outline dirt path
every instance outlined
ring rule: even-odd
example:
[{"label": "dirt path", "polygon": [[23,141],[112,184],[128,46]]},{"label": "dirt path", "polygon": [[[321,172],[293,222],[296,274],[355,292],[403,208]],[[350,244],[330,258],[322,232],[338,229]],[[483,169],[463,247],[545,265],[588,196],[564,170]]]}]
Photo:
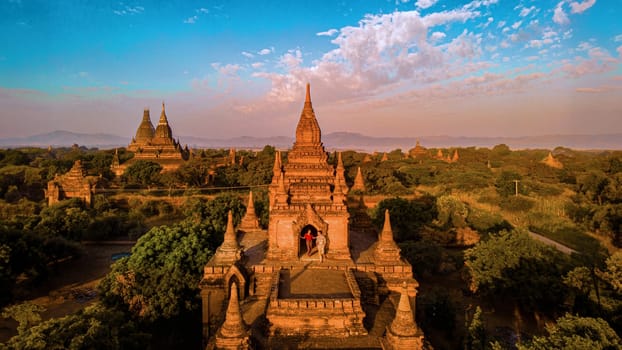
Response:
[{"label": "dirt path", "polygon": [[[61,317],[75,312],[96,301],[97,297],[97,287],[100,280],[109,272],[113,254],[129,252],[134,243],[128,242],[124,244],[104,245],[84,245],[84,255],[78,259],[64,262],[52,268],[48,280],[35,288],[28,288],[20,289],[18,284],[16,293],[19,300],[28,301],[44,306],[46,310],[41,315],[44,320],[57,317]],[[0,342],[5,342],[16,333],[17,323],[10,319],[0,318]]]},{"label": "dirt path", "polygon": [[533,238],[545,244],[553,247],[559,251],[565,254],[569,255],[576,252],[575,250],[560,243],[550,239],[546,237],[531,231],[528,231],[529,235]]}]

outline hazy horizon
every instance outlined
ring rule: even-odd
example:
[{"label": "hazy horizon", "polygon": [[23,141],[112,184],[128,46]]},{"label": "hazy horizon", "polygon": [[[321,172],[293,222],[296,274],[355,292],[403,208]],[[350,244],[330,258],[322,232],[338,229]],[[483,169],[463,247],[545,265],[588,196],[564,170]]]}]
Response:
[{"label": "hazy horizon", "polygon": [[0,27],[5,34],[0,39],[0,138],[25,137],[60,130],[91,134],[100,133],[132,137],[146,108],[150,108],[152,123],[157,123],[162,101],[166,102],[166,110],[174,135],[213,138],[293,136],[304,97],[304,84],[310,81],[314,108],[323,133],[348,132],[377,137],[518,137],[546,135],[593,135],[622,133],[622,35],[621,8],[603,0],[563,0],[555,2],[480,0],[458,2],[437,0],[358,2],[209,2],[194,1],[166,3],[150,0],[124,2],[70,1],[55,3],[21,0],[0,1]]}]

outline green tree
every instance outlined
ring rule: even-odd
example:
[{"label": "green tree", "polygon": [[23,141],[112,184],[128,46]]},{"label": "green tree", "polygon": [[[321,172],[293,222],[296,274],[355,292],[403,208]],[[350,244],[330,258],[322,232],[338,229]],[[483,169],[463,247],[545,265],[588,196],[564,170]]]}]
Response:
[{"label": "green tree", "polygon": [[553,248],[531,239],[526,232],[516,229],[509,232],[505,231],[491,235],[488,240],[481,241],[472,248],[465,251],[465,264],[470,274],[471,280],[471,290],[484,296],[504,298],[511,298],[521,306],[528,309],[538,308],[543,309],[556,305],[565,296],[566,290],[561,278],[568,268],[567,258]]},{"label": "green tree", "polygon": [[581,176],[577,180],[577,192],[582,193],[587,198],[594,203],[601,205],[603,204],[603,200],[605,197],[610,180],[604,172],[597,170],[593,170]]},{"label": "green tree", "polygon": [[129,183],[134,184],[138,184],[144,186],[158,184],[159,180],[159,176],[162,169],[162,166],[159,164],[154,162],[142,160],[138,160],[135,162],[126,169],[123,175],[124,179]]},{"label": "green tree", "polygon": [[615,291],[622,296],[622,252],[618,251],[609,257],[606,261],[606,269],[602,275],[605,281],[609,283],[613,289]]},{"label": "green tree", "polygon": [[486,349],[487,340],[487,336],[481,308],[477,306],[470,323],[468,327],[468,341],[469,349],[474,350],[482,350]]},{"label": "green tree", "polygon": [[567,314],[558,319],[555,324],[546,326],[548,336],[535,336],[530,343],[525,345],[517,344],[518,350],[548,350],[553,349],[576,350],[591,349],[595,350],[616,349],[622,349],[622,340],[604,319],[599,318],[581,317]]},{"label": "green tree", "polygon": [[17,329],[18,333],[22,333],[31,327],[37,324],[41,321],[40,313],[46,309],[43,306],[29,302],[23,302],[25,303],[15,304],[4,308],[2,313],[2,317],[11,318],[18,322],[18,326]]},{"label": "green tree", "polygon": [[202,186],[206,184],[209,173],[209,164],[201,159],[193,159],[185,163],[174,172],[174,176],[176,180],[182,183],[186,184],[190,186],[198,187]]},{"label": "green tree", "polygon": [[[515,181],[520,181],[522,178],[522,176],[516,172],[512,171],[503,171],[498,177],[495,184],[497,191],[500,195],[505,197],[515,195],[516,193],[516,185]],[[518,194],[527,194],[524,187],[518,182]]]},{"label": "green tree", "polygon": [[213,227],[185,222],[180,224],[153,228],[139,239],[132,249],[130,257],[120,260],[113,264],[112,270],[104,279],[100,285],[102,299],[109,305],[119,305],[139,317],[150,321],[173,318],[198,307],[198,284],[202,276],[202,269],[220,242],[214,241]]},{"label": "green tree", "polygon": [[378,230],[382,229],[384,222],[384,213],[385,209],[390,210],[391,222],[395,240],[399,242],[419,238],[419,233],[423,226],[430,224],[438,216],[436,207],[435,198],[431,196],[424,196],[411,200],[400,198],[395,198],[385,199],[378,203],[372,219],[372,221]]},{"label": "green tree", "polygon": [[86,210],[82,201],[76,198],[65,200],[45,208],[40,212],[40,220],[34,230],[48,236],[60,236],[72,240],[81,240],[90,224],[91,218],[89,214]]},{"label": "green tree", "polygon": [[467,206],[461,201],[455,197],[450,195],[444,195],[437,198],[436,203],[438,214],[435,224],[445,229],[452,227],[460,228],[466,226],[466,221],[469,211]]},{"label": "green tree", "polygon": [[104,350],[125,349],[143,349],[148,348],[149,335],[139,331],[134,322],[127,319],[123,313],[115,310],[106,308],[99,304],[86,307],[77,313],[60,318],[53,318],[21,331],[6,343],[8,349],[26,350],[71,349],[100,349]]},{"label": "green tree", "polygon": [[442,249],[436,242],[423,239],[419,241],[410,240],[399,243],[399,247],[401,248],[401,254],[412,266],[415,277],[420,278],[435,273],[442,261]]}]

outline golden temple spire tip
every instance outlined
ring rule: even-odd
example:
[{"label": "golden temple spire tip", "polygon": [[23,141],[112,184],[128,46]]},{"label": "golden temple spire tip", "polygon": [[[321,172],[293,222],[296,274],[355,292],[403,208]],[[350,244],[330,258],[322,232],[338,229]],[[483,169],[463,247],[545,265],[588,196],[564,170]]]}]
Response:
[{"label": "golden temple spire tip", "polygon": [[309,102],[309,103],[311,102],[310,91],[310,83],[307,83],[306,86],[306,95],[305,102]]}]

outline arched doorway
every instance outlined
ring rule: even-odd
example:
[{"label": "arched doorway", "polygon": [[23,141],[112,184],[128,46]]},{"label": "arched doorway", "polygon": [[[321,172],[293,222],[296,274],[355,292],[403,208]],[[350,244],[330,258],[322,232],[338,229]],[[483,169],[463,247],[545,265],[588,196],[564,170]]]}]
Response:
[{"label": "arched doorway", "polygon": [[[299,252],[298,256],[299,258],[305,256],[308,252],[307,253],[306,240],[304,239],[304,235],[309,231],[311,231],[311,235],[312,235],[314,239],[317,235],[317,231],[318,232],[317,228],[312,225],[308,225],[304,226],[299,233]],[[311,243],[311,254],[312,254],[316,251],[315,244],[315,240],[312,240]]]}]

